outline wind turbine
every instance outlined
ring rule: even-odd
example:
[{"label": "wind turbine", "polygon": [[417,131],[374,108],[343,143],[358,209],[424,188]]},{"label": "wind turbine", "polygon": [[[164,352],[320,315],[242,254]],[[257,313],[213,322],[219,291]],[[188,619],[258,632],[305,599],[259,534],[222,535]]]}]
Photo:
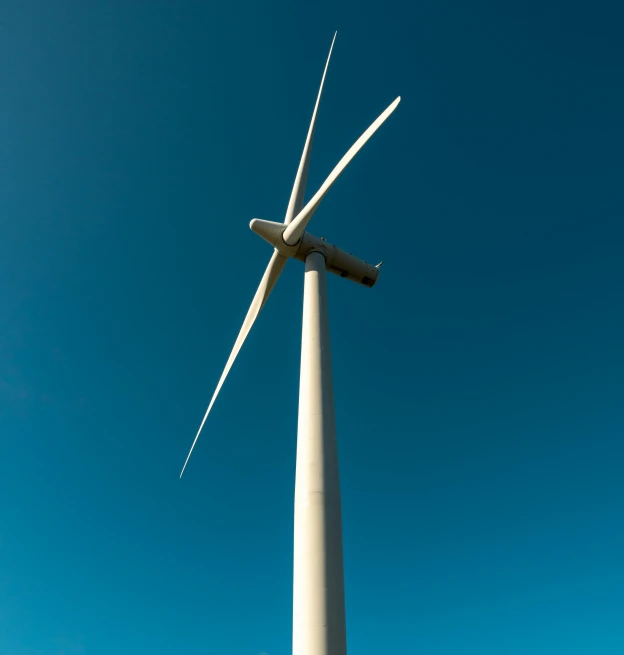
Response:
[{"label": "wind turbine", "polygon": [[306,227],[326,193],[352,159],[401,102],[398,96],[360,137],[339,162],[314,196],[304,205],[304,197],[315,125],[324,82],[336,35],[333,38],[284,222],[280,223],[257,219],[250,221],[250,228],[270,244],[274,250],[182,469],[182,477],[203,426],[227,375],[247,336],[276,283],[288,259],[293,258],[305,262],[305,270],[295,491],[293,608],[293,655],[346,655],[346,642],[341,509],[326,288],[326,270],[371,288],[377,280],[380,265],[374,266],[307,232]]}]

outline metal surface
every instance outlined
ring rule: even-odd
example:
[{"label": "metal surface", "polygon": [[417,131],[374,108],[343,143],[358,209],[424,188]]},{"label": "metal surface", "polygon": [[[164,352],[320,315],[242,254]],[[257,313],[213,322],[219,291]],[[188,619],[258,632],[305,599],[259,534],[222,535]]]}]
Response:
[{"label": "metal surface", "polygon": [[284,224],[254,218],[250,223],[250,229],[260,236],[285,257],[292,257],[304,262],[311,251],[318,251],[324,254],[328,271],[337,275],[368,287],[374,286],[379,274],[379,268],[337,247],[323,239],[306,232],[295,246],[289,246],[283,240]]},{"label": "metal surface", "polygon": [[314,196],[303,206],[308,171],[317,115],[333,45],[332,41],[285,218],[283,224],[253,219],[250,228],[273,246],[274,252],[256,293],[182,469],[182,476],[210,411],[233,363],[284,267],[288,257],[305,261],[305,274],[294,518],[293,649],[293,655],[346,655],[346,637],[341,509],[326,289],[326,270],[369,287],[373,286],[378,278],[379,266],[374,266],[307,232],[306,227],[328,190],[357,153],[398,106],[399,97],[374,121],[343,157]]},{"label": "metal surface", "polygon": [[281,225],[255,219],[250,223],[251,228],[272,244],[275,250],[249,309],[234,346],[188,454],[180,475],[182,476],[210,411],[236,357],[284,267],[287,258],[296,258],[304,262],[309,252],[316,250],[324,253],[327,263],[327,269],[331,272],[369,287],[374,285],[378,276],[379,266],[374,266],[306,232],[305,228],[328,190],[356,154],[397,107],[400,97],[391,104],[362,135],[344,156],[311,200],[302,208],[316,120],[324,83],[335,39],[335,34],[324,70],[308,133],[292,191],[284,223]]},{"label": "metal surface", "polygon": [[325,259],[321,253],[313,252],[307,255],[304,290],[295,498],[294,539],[293,623],[293,655],[346,655],[346,633],[341,511],[337,444],[336,439],[326,286]]}]

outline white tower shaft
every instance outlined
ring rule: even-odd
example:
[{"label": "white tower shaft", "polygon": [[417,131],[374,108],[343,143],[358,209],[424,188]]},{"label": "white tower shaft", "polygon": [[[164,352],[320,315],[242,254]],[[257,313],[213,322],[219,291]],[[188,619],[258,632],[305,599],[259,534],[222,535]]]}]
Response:
[{"label": "white tower shaft", "polygon": [[293,655],[346,655],[346,633],[340,489],[334,408],[326,285],[326,264],[324,256],[319,252],[311,252],[305,260],[305,275],[295,492],[293,617]]}]

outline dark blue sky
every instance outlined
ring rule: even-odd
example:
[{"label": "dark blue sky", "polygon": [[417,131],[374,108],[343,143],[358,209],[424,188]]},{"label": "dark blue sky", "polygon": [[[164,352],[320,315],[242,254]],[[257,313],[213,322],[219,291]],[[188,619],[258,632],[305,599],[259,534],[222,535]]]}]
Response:
[{"label": "dark blue sky", "polygon": [[152,0],[8,0],[0,11],[0,650],[5,655],[160,655],[193,652],[240,655],[287,655],[291,638],[292,521],[303,266],[290,261],[219,397],[182,482],[177,476],[271,251],[247,227],[251,217],[283,220],[330,40],[339,30],[320,112],[308,188],[311,195],[357,137],[398,93],[404,101],[330,191],[309,228],[368,260],[384,260],[383,276],[372,291],[332,276],[329,285],[343,503],[349,653],[419,653],[424,655],[621,654],[624,650],[624,476],[624,198],[623,14],[615,2],[408,2],[222,3]]}]

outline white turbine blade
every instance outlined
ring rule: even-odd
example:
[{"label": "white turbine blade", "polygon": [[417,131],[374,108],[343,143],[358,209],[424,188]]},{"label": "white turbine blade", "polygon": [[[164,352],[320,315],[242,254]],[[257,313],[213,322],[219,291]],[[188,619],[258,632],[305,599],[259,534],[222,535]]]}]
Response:
[{"label": "white turbine blade", "polygon": [[397,98],[373,123],[361,136],[349,150],[334,169],[317,192],[307,204],[287,227],[283,234],[284,241],[289,245],[295,245],[300,239],[303,234],[308,223],[321,201],[329,189],[349,163],[370,138],[392,113],[400,102],[400,97]]},{"label": "white turbine blade", "polygon": [[334,35],[326,63],[311,121],[302,156],[299,166],[289,202],[284,223],[289,224],[297,213],[299,213],[303,205],[310,158],[317,114],[322,94],[324,82],[337,32]]},{"label": "white turbine blade", "polygon": [[245,340],[262,308],[269,296],[286,263],[287,258],[275,251],[269,263],[251,304],[233,348],[200,426],[187,457],[180,475],[180,479],[183,474],[209,413],[222,386]]}]

